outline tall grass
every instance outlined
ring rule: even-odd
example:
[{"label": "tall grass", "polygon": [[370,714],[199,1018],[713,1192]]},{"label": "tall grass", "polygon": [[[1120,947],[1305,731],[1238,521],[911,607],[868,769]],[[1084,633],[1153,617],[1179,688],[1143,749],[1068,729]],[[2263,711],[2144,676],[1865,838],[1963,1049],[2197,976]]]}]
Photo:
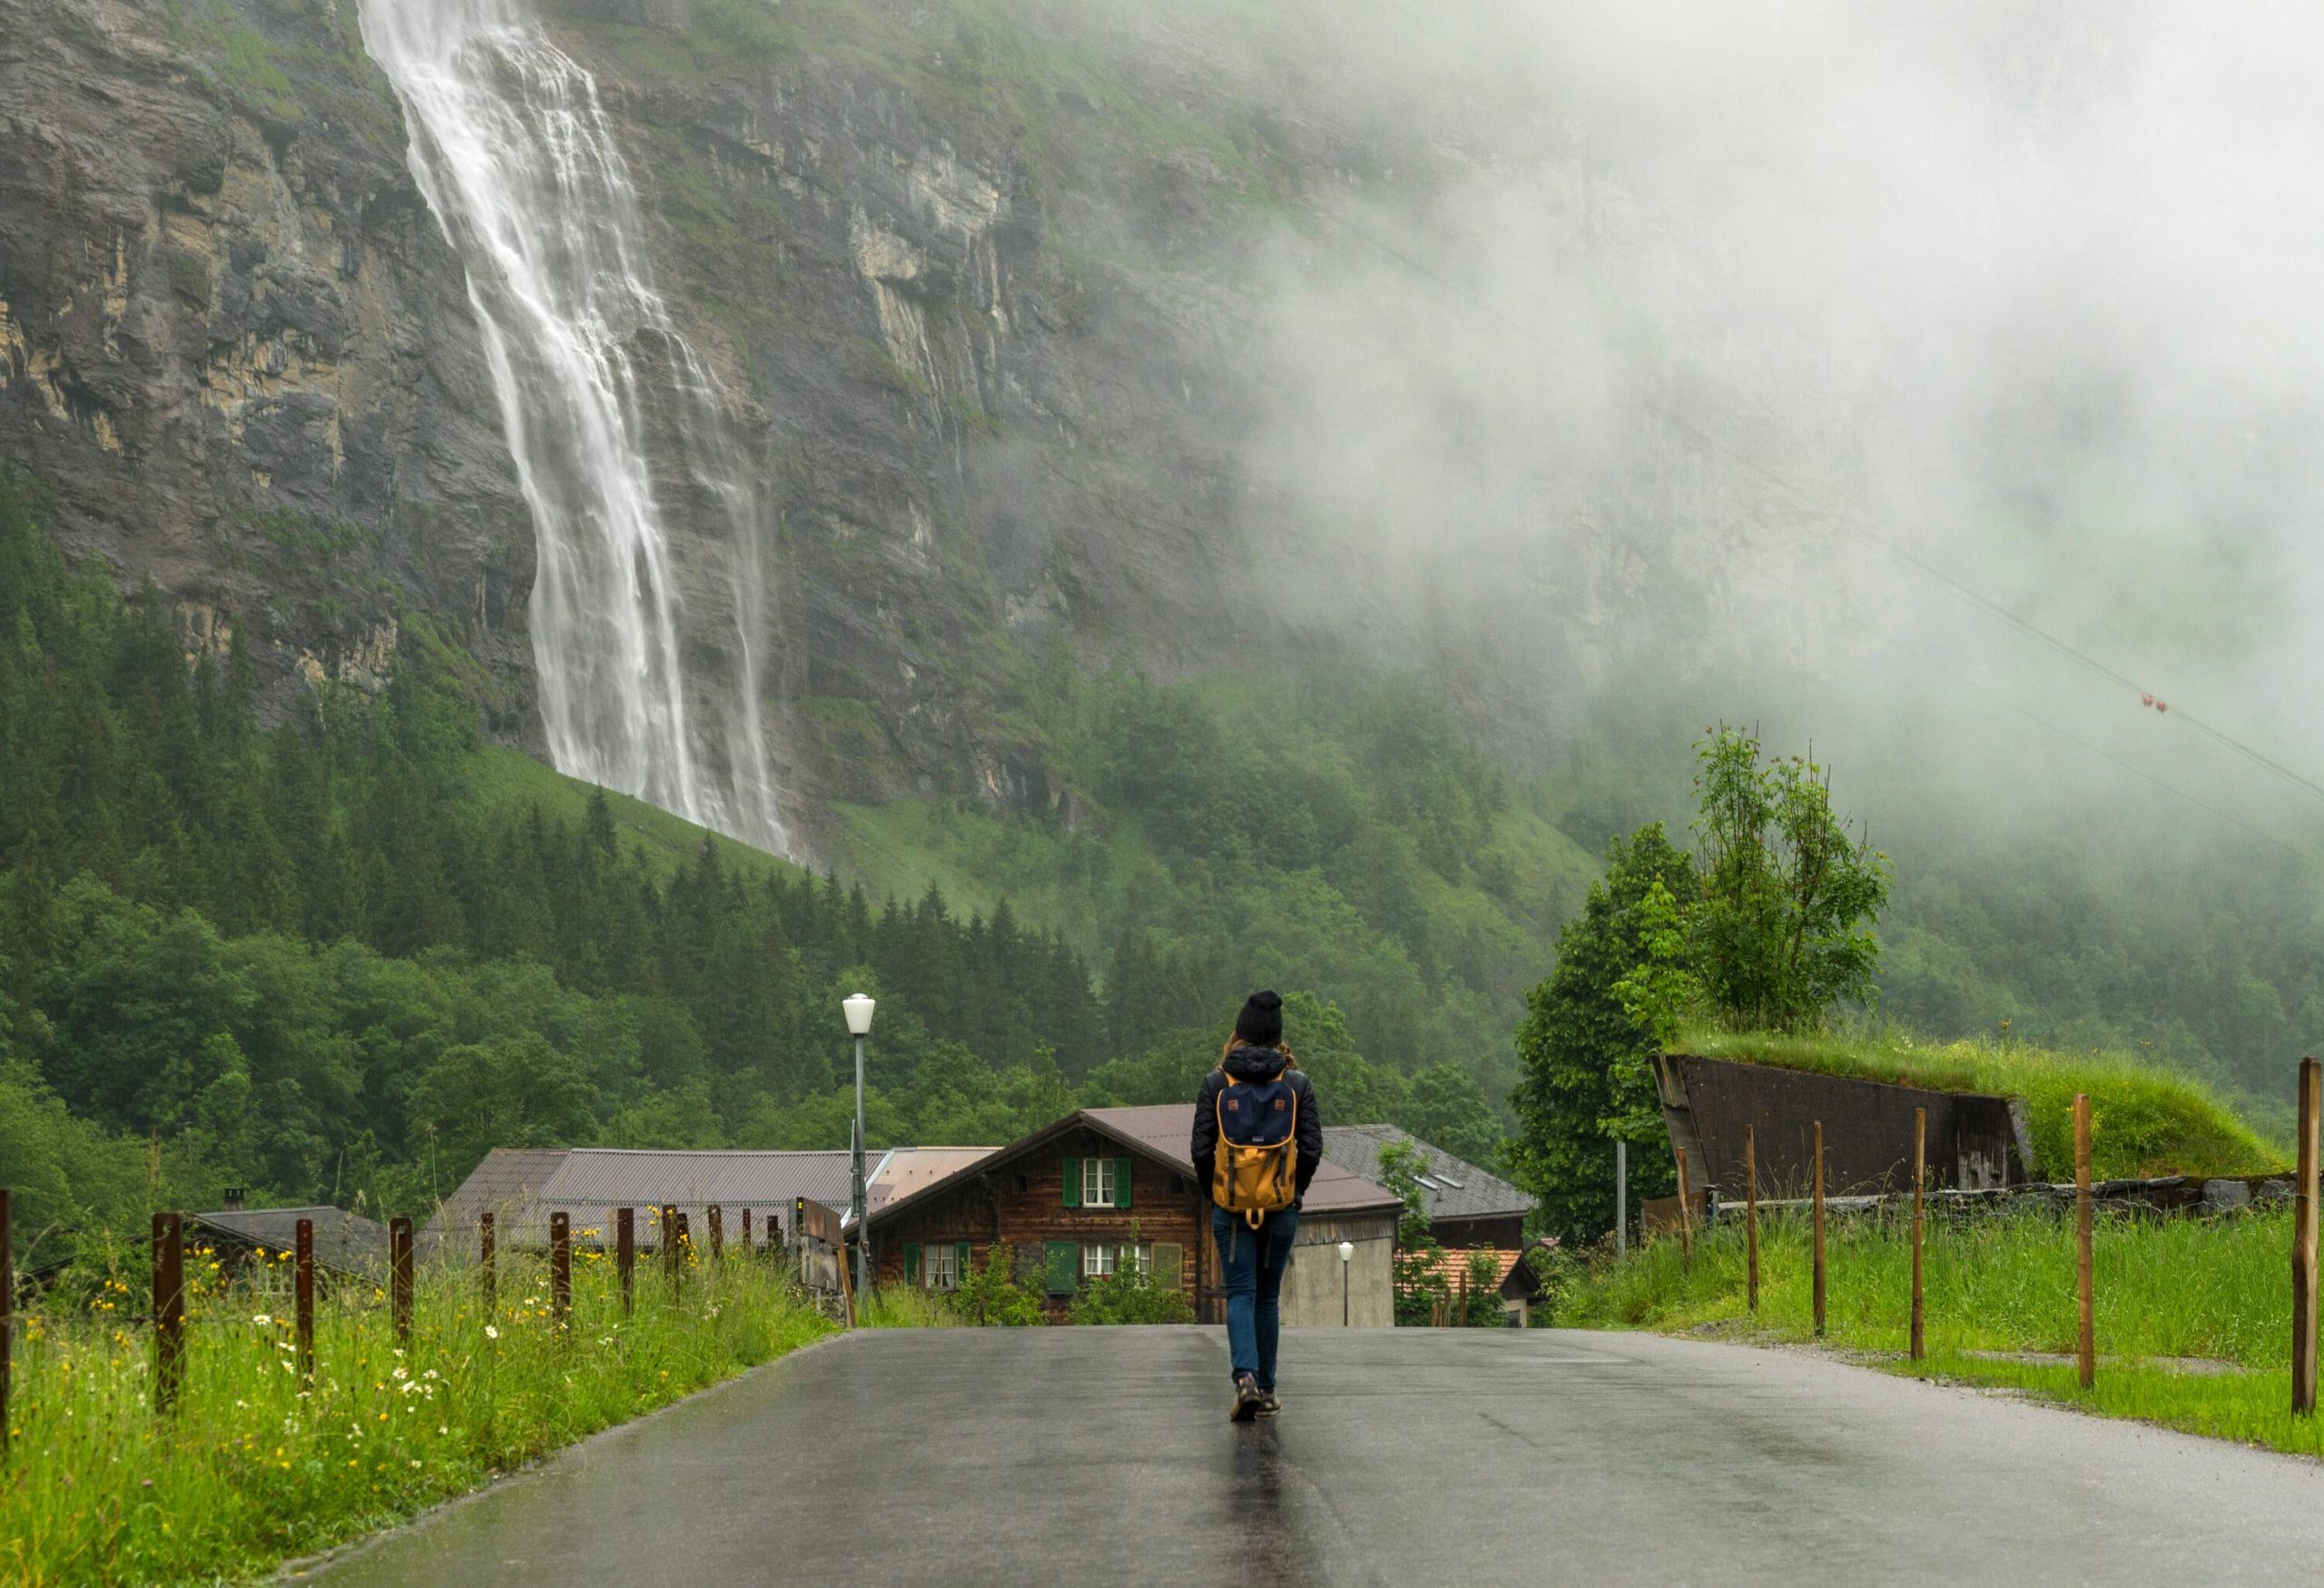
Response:
[{"label": "tall grass", "polygon": [[2019,1098],[2026,1103],[2037,1175],[2058,1181],[2072,1179],[2072,1105],[2077,1092],[2092,1098],[2093,1172],[2101,1178],[2263,1173],[2283,1169],[2283,1155],[2244,1122],[2227,1103],[2201,1083],[2128,1054],[2098,1050],[2073,1053],[1993,1040],[1925,1043],[1903,1031],[1879,1029],[1809,1036],[1728,1032],[1707,1027],[1683,1032],[1679,1047],[1690,1053],[1945,1090],[1979,1091]]},{"label": "tall grass", "polygon": [[[2093,1235],[2095,1335],[2102,1362],[2095,1392],[2081,1392],[2073,1366],[1984,1356],[2070,1355],[2077,1348],[2078,1307],[2072,1220],[2033,1209],[2013,1216],[1931,1221],[1925,1246],[1925,1364],[1894,1363],[1895,1370],[2009,1386],[2100,1412],[2324,1455],[2324,1437],[2314,1419],[2296,1423],[2289,1415],[2290,1218],[2284,1210],[2252,1210],[2211,1219],[2102,1213]],[[1761,1342],[1807,1342],[1813,1336],[1810,1223],[1788,1213],[1762,1219],[1760,1310],[1747,1311],[1743,1242],[1738,1223],[1698,1238],[1690,1267],[1675,1239],[1655,1238],[1623,1260],[1600,1255],[1569,1282],[1555,1312],[1561,1326],[1713,1332]],[[1835,1218],[1827,1226],[1827,1346],[1900,1358],[1909,1346],[1909,1213]]]},{"label": "tall grass", "polygon": [[965,1321],[942,1294],[915,1286],[887,1282],[874,1287],[859,1303],[858,1321],[862,1327],[879,1328],[940,1327],[964,1327]]},{"label": "tall grass", "polygon": [[655,1269],[640,1268],[635,1316],[624,1317],[611,1264],[595,1252],[576,1252],[572,1317],[564,1326],[552,1317],[546,1261],[503,1255],[497,1307],[485,1313],[472,1272],[422,1274],[409,1346],[396,1342],[381,1296],[369,1285],[344,1288],[318,1312],[313,1383],[296,1371],[288,1263],[278,1258],[253,1278],[223,1287],[208,1261],[190,1258],[189,1268],[206,1278],[192,1300],[182,1391],[174,1410],[155,1415],[151,1329],[103,1320],[143,1308],[126,1280],[107,1281],[90,1308],[28,1315],[18,1343],[10,1453],[0,1476],[0,1582],[36,1588],[68,1583],[176,1583],[243,1578],[391,1523],[585,1435],[665,1405],[820,1336],[832,1327],[796,1294],[781,1267],[754,1261],[694,1264],[676,1301]]}]

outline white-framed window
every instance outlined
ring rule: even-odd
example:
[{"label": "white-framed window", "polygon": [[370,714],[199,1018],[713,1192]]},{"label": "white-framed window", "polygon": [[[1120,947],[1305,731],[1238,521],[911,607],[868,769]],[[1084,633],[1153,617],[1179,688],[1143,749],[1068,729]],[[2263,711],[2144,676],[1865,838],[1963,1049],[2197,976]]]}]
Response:
[{"label": "white-framed window", "polygon": [[1110,1158],[1091,1158],[1081,1160],[1081,1205],[1085,1208],[1110,1208],[1116,1204],[1117,1176],[1126,1166],[1122,1160]]},{"label": "white-framed window", "polygon": [[927,1287],[950,1290],[958,1287],[960,1277],[957,1262],[957,1247],[951,1242],[933,1243],[923,1249],[921,1257],[922,1281]]},{"label": "white-framed window", "polygon": [[1151,1276],[1154,1249],[1151,1243],[1109,1242],[1088,1242],[1082,1247],[1082,1272],[1085,1277],[1107,1277],[1133,1270],[1141,1276]]}]

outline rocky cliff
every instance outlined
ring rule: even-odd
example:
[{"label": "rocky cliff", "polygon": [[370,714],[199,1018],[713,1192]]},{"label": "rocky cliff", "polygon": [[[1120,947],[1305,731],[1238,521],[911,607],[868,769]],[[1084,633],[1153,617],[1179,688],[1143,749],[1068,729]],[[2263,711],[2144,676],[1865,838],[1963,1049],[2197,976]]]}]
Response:
[{"label": "rocky cliff", "polygon": [[[1256,62],[1240,23],[1046,4],[933,6],[865,0],[544,0],[556,40],[595,73],[649,212],[656,279],[722,386],[768,495],[770,736],[807,853],[829,801],[940,793],[1053,809],[1070,801],[1011,707],[1011,671],[1059,638],[1087,658],[1130,649],[1157,672],[1202,670],[1266,639],[1281,605],[1249,581],[1265,492],[1242,458],[1265,380],[1252,353],[1265,277],[1315,191],[1466,160],[1448,129]],[[378,685],[419,636],[468,678],[499,737],[538,745],[525,615],[535,554],[458,261],[410,180],[397,99],[362,52],[354,0],[212,0],[170,9],[102,0],[0,0],[0,452],[45,484],[64,540],[177,603],[197,644],[240,622],[287,697],[306,679]],[[680,564],[721,554],[679,499],[674,543]],[[732,641],[707,625],[687,641],[708,653]]]},{"label": "rocky cliff", "polygon": [[102,556],[130,586],[149,582],[182,614],[190,648],[225,645],[238,625],[278,704],[319,678],[377,687],[412,644],[439,639],[467,671],[497,735],[525,736],[530,666],[523,620],[533,549],[456,261],[406,174],[402,126],[383,83],[356,45],[352,14],[330,2],[156,6],[104,0],[0,0],[0,457],[25,468],[50,497],[55,528],[73,554]]}]

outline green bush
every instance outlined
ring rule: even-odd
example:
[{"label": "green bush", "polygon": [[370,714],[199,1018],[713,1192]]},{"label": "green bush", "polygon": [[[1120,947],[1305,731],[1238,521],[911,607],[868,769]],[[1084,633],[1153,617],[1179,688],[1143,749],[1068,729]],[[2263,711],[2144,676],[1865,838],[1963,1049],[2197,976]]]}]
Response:
[{"label": "green bush", "polygon": [[1118,1273],[1085,1278],[1069,1308],[1070,1320],[1076,1324],[1109,1325],[1185,1324],[1195,1322],[1193,1311],[1180,1288],[1157,1287],[1149,1274],[1129,1263]]},{"label": "green bush", "polygon": [[1016,1282],[1011,1272],[1012,1253],[1005,1244],[997,1242],[989,1248],[982,1269],[970,1263],[950,1301],[953,1311],[961,1321],[980,1326],[1028,1327],[1046,1324],[1047,1317],[1041,1295]]}]

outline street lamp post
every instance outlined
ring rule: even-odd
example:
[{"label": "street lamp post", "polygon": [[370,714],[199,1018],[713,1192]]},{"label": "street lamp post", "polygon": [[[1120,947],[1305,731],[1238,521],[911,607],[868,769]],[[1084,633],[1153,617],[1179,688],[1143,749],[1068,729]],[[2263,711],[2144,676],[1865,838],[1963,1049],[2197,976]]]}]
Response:
[{"label": "street lamp post", "polygon": [[1350,1266],[1354,1248],[1352,1241],[1343,1239],[1338,1246],[1338,1250],[1343,1265],[1343,1327],[1350,1327],[1349,1297],[1349,1278]]},{"label": "street lamp post", "polygon": [[865,1043],[875,1009],[875,1000],[859,991],[843,1000],[842,1006],[848,1029],[855,1040],[855,1112],[852,1149],[852,1197],[851,1214],[856,1235],[856,1289],[858,1296],[868,1296],[868,1199],[864,1164],[865,1144],[864,1100],[865,1065]]}]

